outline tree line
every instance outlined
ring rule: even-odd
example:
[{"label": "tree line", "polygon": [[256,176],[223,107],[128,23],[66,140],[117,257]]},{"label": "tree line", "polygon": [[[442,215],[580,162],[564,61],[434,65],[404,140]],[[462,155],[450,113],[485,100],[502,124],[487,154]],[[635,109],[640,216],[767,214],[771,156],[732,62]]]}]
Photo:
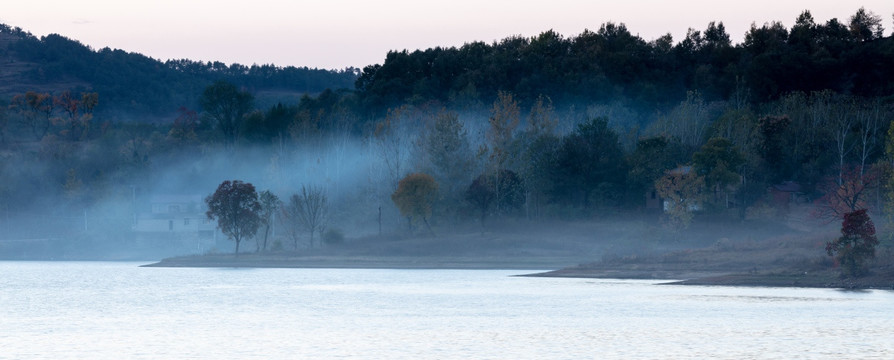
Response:
[{"label": "tree line", "polygon": [[[576,219],[628,213],[661,217],[671,229],[682,230],[701,215],[716,214],[737,220],[784,213],[786,205],[769,191],[779,187],[816,207],[816,217],[836,219],[862,209],[889,214],[894,198],[890,165],[894,162],[890,68],[892,37],[884,37],[880,17],[861,8],[848,22],[815,23],[805,11],[790,31],[777,22],[751,28],[743,44],[732,45],[721,23],[713,23],[703,32],[693,30],[676,45],[668,36],[648,43],[630,34],[623,25],[610,24],[567,40],[551,31],[530,39],[515,36],[493,44],[471,43],[459,48],[389,53],[384,64],[364,68],[353,90],[337,89],[269,105],[261,104],[250,87],[219,79],[194,90],[195,107],[182,106],[164,122],[136,123],[86,110],[121,101],[102,91],[70,91],[67,96],[32,91],[10,97],[0,113],[3,177],[2,200],[14,209],[62,203],[61,212],[91,206],[140,186],[163,182],[169,164],[188,164],[186,175],[199,179],[221,153],[235,165],[256,164],[254,181],[285,197],[306,185],[319,187],[330,203],[329,219],[340,219],[341,228],[380,227],[425,229],[431,233],[448,224],[475,222],[485,227],[493,218],[542,219]],[[181,61],[178,71],[202,71],[200,64]]]},{"label": "tree line", "polygon": [[[791,93],[767,106],[764,113],[728,102],[706,103],[696,92],[640,131],[631,149],[625,149],[618,130],[612,127],[607,117],[581,115],[571,129],[560,130],[561,120],[574,121],[574,114],[559,114],[548,97],[541,96],[533,106],[524,110],[511,93],[500,92],[484,119],[445,108],[423,108],[407,105],[392,109],[363,136],[370,155],[364,164],[377,174],[367,179],[373,184],[359,190],[372,198],[366,202],[368,211],[377,206],[393,204],[411,233],[421,229],[434,236],[433,227],[472,222],[486,227],[491,218],[541,219],[585,219],[616,214],[643,214],[660,218],[670,231],[683,231],[698,215],[743,220],[784,216],[790,201],[769,191],[778,185],[795,184],[796,190],[786,190],[812,208],[817,220],[843,221],[843,238],[829,244],[829,254],[840,254],[840,261],[849,264],[848,274],[862,274],[867,256],[874,253],[874,245],[854,253],[846,242],[874,241],[874,230],[852,230],[855,215],[871,227],[866,211],[889,215],[894,204],[894,179],[891,164],[894,160],[894,107],[881,101],[823,91],[808,93]],[[303,138],[332,135],[317,129]],[[649,198],[659,200],[655,209],[649,210]]]},{"label": "tree line", "polygon": [[[292,241],[293,250],[299,250],[299,240],[308,235],[307,247],[315,247],[315,235],[318,236],[317,246],[323,246],[323,236],[329,244],[342,242],[342,235],[336,230],[331,229],[323,235],[329,220],[329,206],[328,199],[322,188],[302,186],[300,192],[294,193],[284,202],[269,190],[258,192],[253,184],[237,180],[224,180],[212,194],[206,197],[204,201],[207,208],[206,215],[209,219],[217,221],[218,227],[222,233],[235,242],[235,253],[238,257],[240,245],[243,241],[254,239],[256,245],[255,252],[268,251],[268,239],[277,214],[279,215],[278,223],[284,225],[287,238]],[[261,227],[265,228],[262,236],[257,235]],[[283,244],[278,242],[279,250],[283,250]]]},{"label": "tree line", "polygon": [[690,28],[684,39],[673,39],[670,33],[649,42],[630,32],[624,24],[605,23],[595,31],[586,30],[579,35],[566,38],[551,30],[530,38],[515,36],[491,43],[471,42],[459,47],[440,47],[411,51],[390,51],[383,64],[365,66],[356,84],[365,105],[378,110],[406,103],[416,104],[433,100],[450,105],[471,106],[495,97],[499,91],[512,92],[521,103],[530,104],[541,95],[548,96],[558,105],[600,102],[623,99],[635,105],[659,109],[685,99],[687,91],[698,89],[708,102],[746,96],[753,103],[763,103],[795,91],[808,92],[826,90],[860,96],[885,96],[893,91],[890,80],[894,74],[889,64],[894,60],[894,40],[885,36],[881,17],[862,8],[845,22],[834,18],[818,24],[808,10],[801,13],[790,30],[778,22],[752,25],[741,44],[733,44],[722,22],[712,22],[702,31]]}]

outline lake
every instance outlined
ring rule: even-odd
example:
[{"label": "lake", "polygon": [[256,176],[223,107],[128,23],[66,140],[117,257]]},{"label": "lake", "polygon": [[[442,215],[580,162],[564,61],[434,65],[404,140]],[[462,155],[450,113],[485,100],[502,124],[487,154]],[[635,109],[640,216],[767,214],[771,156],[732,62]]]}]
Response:
[{"label": "lake", "polygon": [[845,291],[826,289],[674,286],[656,285],[660,281],[512,277],[529,271],[471,270],[252,269],[139,268],[138,263],[80,262],[0,262],[0,359],[302,359],[309,358],[432,359],[632,359],[750,359],[894,359],[894,291]]}]

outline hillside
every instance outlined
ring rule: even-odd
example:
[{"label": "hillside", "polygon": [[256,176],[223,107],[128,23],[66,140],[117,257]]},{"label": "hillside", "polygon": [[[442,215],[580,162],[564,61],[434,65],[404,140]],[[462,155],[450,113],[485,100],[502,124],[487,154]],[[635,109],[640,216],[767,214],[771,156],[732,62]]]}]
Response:
[{"label": "hillside", "polygon": [[31,75],[40,72],[41,66],[40,62],[30,61],[21,56],[18,51],[14,50],[14,44],[21,40],[21,36],[6,32],[0,31],[0,77],[0,96],[21,93],[29,91],[48,92],[56,92],[74,88],[88,88],[91,84],[72,77],[66,78],[58,78],[53,81],[38,81]]},{"label": "hillside", "polygon": [[122,115],[127,118],[168,116],[180,107],[197,108],[197,97],[206,86],[218,80],[226,80],[257,94],[259,104],[267,105],[280,101],[294,102],[305,94],[315,94],[327,89],[352,88],[357,75],[354,69],[332,70],[260,65],[245,66],[240,64],[204,63],[185,59],[162,61],[124,50],[106,48],[95,50],[75,40],[56,34],[52,34],[38,38],[21,29],[0,23],[0,88],[0,99],[8,99],[15,95],[29,91],[56,93],[64,91],[93,91],[102,94],[102,101],[97,109],[98,113]]}]

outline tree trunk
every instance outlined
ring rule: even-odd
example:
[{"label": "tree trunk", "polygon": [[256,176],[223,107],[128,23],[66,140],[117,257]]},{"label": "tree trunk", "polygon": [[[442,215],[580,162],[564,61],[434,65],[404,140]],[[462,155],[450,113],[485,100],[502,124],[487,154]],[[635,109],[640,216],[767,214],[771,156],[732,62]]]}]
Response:
[{"label": "tree trunk", "polygon": [[263,245],[263,249],[266,253],[267,249],[267,243],[270,226],[266,224],[265,229]]},{"label": "tree trunk", "polygon": [[423,217],[423,221],[428,231],[432,237],[436,237],[435,233],[432,230],[427,219],[428,218]]}]

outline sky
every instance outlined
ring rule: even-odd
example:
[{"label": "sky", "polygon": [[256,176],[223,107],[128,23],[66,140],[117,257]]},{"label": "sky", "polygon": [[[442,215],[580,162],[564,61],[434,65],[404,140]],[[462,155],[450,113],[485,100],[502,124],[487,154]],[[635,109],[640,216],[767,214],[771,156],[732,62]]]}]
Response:
[{"label": "sky", "polygon": [[586,29],[596,31],[605,22],[625,23],[629,31],[648,41],[669,33],[679,42],[689,29],[704,30],[711,21],[723,22],[734,43],[740,43],[751,25],[779,21],[789,28],[803,10],[809,9],[818,24],[833,18],[845,21],[862,6],[882,17],[886,36],[891,34],[894,0],[865,0],[861,2],[785,0],[720,1],[714,0],[597,0],[585,1],[563,0],[536,1],[516,0],[456,0],[435,2],[419,0],[316,0],[312,1],[258,0],[239,2],[223,0],[42,0],[38,1],[10,1],[2,6],[0,22],[26,30],[37,36],[55,33],[77,40],[97,50],[106,47],[140,53],[160,60],[179,59],[233,63],[340,69],[382,63],[388,50],[413,50],[441,46],[459,46],[472,41],[494,42],[513,35],[530,37],[551,29],[567,37],[576,36]]}]

